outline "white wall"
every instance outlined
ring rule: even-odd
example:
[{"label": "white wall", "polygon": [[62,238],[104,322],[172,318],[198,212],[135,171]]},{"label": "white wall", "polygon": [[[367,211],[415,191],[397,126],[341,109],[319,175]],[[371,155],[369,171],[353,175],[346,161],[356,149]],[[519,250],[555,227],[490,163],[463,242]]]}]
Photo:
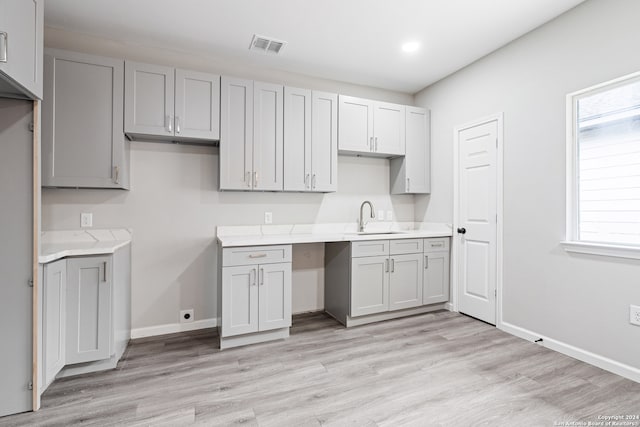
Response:
[{"label": "white wall", "polygon": [[[180,309],[194,308],[196,320],[216,317],[216,263],[215,226],[262,224],[265,210],[273,212],[274,224],[357,221],[359,204],[366,199],[372,200],[377,209],[392,210],[399,221],[413,221],[414,211],[413,196],[389,196],[389,165],[387,160],[339,156],[339,192],[332,194],[259,193],[218,192],[218,149],[157,143],[131,142],[131,191],[110,190],[44,189],[42,193],[42,230],[78,229],[80,212],[93,212],[94,228],[127,227],[134,230],[134,241],[132,249],[132,317],[133,329],[175,323]],[[408,104],[414,100],[411,95],[269,70],[258,70],[218,59],[129,45],[51,29],[45,31],[45,46],[213,72]],[[295,248],[293,256],[293,312],[311,311],[324,308],[323,245],[302,245]]]},{"label": "white wall", "polygon": [[640,304],[640,261],[566,254],[559,244],[565,237],[565,102],[567,93],[640,70],[640,57],[638,53],[640,2],[633,0],[591,0],[416,95],[416,103],[432,110],[433,191],[432,197],[416,197],[416,220],[448,221],[452,219],[453,169],[453,127],[495,113],[504,112],[504,321],[539,334],[636,368],[640,368],[640,328],[629,324],[629,304]]}]

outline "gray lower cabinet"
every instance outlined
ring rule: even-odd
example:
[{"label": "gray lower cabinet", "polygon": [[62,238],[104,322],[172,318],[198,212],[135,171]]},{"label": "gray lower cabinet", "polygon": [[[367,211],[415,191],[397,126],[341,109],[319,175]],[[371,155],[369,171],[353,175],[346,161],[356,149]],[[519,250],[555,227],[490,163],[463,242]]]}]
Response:
[{"label": "gray lower cabinet", "polygon": [[115,368],[129,343],[131,332],[131,245],[126,245],[112,254],[89,256],[68,257],[42,266],[41,271],[43,279],[39,287],[43,296],[40,308],[39,359],[42,365],[38,373],[40,379],[39,394],[43,393],[55,378]]},{"label": "gray lower cabinet", "polygon": [[325,243],[325,311],[342,323],[349,326],[429,311],[440,307],[436,306],[426,307],[433,304],[445,302],[449,299],[449,237],[433,239],[400,239]]},{"label": "gray lower cabinet", "polygon": [[125,67],[125,116],[124,131],[132,139],[162,140],[205,143],[220,140],[220,76],[212,74],[173,68],[164,66],[127,61]]},{"label": "gray lower cabinet", "polygon": [[424,304],[431,304],[445,302],[449,300],[450,294],[450,269],[449,238],[445,239],[425,239],[423,301]]},{"label": "gray lower cabinet", "polygon": [[44,351],[44,356],[42,360],[43,380],[41,387],[46,388],[55,378],[65,365],[66,339],[66,319],[67,263],[64,259],[44,265],[44,282],[41,289],[43,302],[42,313],[42,333],[45,338],[43,345]]},{"label": "gray lower cabinet", "polygon": [[44,0],[1,0],[0,5],[0,97],[34,98],[42,99],[42,62],[44,19]]},{"label": "gray lower cabinet", "polygon": [[106,188],[129,189],[129,147],[123,132],[123,103],[124,61],[61,50],[47,49],[44,58],[44,99],[42,105],[42,185],[46,187]]},{"label": "gray lower cabinet", "polygon": [[68,282],[67,288],[66,364],[89,362],[108,358],[110,353],[112,282],[112,260],[110,256],[100,256],[98,257],[87,257],[69,258],[67,265]]},{"label": "gray lower cabinet", "polygon": [[[291,245],[278,246],[228,248],[222,249],[221,283],[219,301],[220,322],[219,326],[220,346],[224,348],[288,336],[288,329],[291,325]],[[279,331],[282,333],[274,335],[259,335],[271,331]],[[251,338],[242,338],[247,335]]]}]

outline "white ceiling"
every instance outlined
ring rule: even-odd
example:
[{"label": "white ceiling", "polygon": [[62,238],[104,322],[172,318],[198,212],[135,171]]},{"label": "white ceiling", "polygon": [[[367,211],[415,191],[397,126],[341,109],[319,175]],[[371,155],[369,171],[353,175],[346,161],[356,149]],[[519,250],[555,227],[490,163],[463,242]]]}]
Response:
[{"label": "white ceiling", "polygon": [[[270,0],[45,0],[45,24],[50,26],[148,46],[163,47],[231,59],[253,66],[273,68],[324,78],[413,93],[465,66],[568,10],[585,0]],[[248,47],[254,33],[287,41],[287,45],[277,57],[249,51]],[[413,54],[403,53],[401,44],[410,40],[418,41],[422,47]]]}]

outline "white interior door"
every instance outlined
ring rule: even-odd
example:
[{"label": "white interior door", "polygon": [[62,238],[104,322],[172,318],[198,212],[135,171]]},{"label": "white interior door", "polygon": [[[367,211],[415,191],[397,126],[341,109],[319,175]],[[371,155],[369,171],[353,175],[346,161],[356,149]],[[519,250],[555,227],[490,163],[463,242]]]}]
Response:
[{"label": "white interior door", "polygon": [[458,186],[457,220],[458,258],[457,262],[458,294],[458,311],[492,324],[496,324],[497,230],[497,160],[498,120],[494,119],[458,129],[457,135],[458,155]]}]

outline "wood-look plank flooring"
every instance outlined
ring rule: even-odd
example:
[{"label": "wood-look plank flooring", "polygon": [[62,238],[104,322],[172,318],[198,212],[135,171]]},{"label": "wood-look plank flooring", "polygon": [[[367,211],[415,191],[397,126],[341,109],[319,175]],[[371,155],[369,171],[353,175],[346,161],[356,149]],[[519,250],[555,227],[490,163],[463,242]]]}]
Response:
[{"label": "wood-look plank flooring", "polygon": [[452,312],[433,313],[347,329],[321,313],[295,316],[290,339],[222,351],[217,350],[215,332],[210,330],[156,337],[132,341],[116,370],[56,380],[43,395],[41,411],[0,418],[1,426],[48,425],[143,426],[154,425],[341,426],[466,426],[470,425],[509,426],[550,426],[563,421],[597,421],[599,415],[640,414],[640,384],[515,337],[474,319]]}]

